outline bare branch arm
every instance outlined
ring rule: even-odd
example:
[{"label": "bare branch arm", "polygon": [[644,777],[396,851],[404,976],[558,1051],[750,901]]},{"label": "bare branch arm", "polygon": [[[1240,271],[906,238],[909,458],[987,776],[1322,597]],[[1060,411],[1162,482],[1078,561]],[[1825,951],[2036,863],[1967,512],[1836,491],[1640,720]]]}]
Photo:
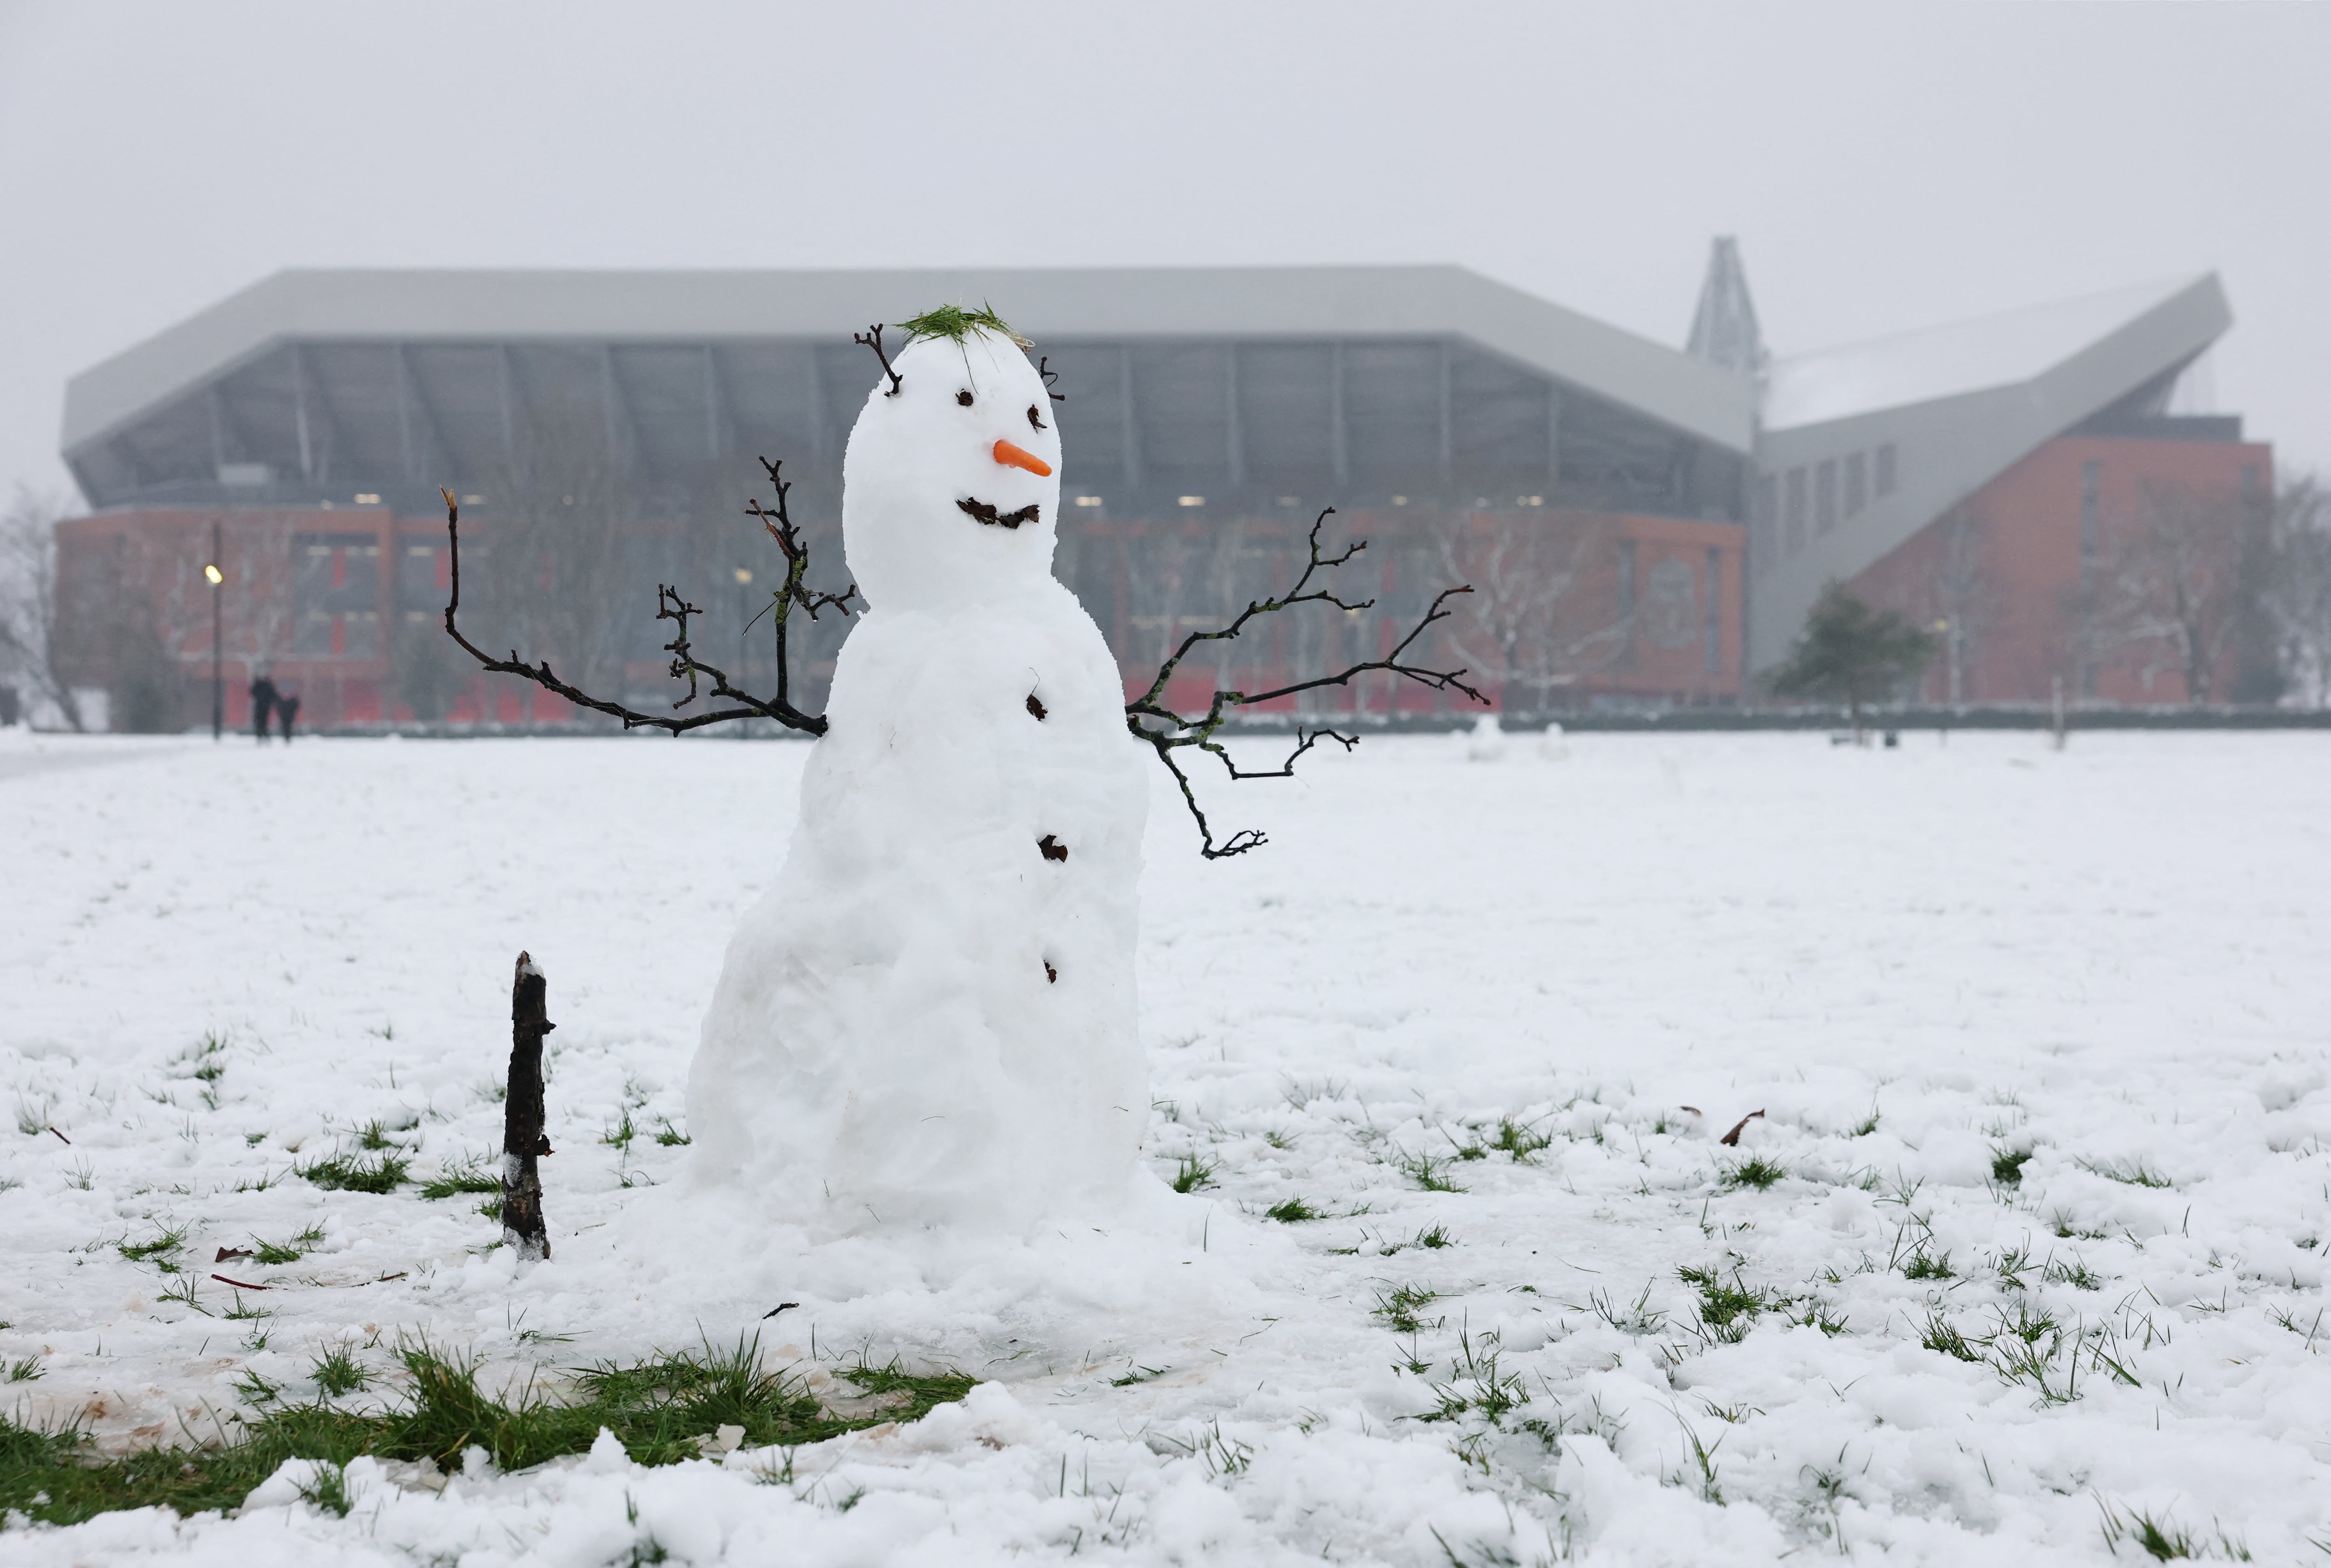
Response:
[{"label": "bare branch arm", "polygon": [[1463,680],[1466,670],[1435,670],[1408,661],[1408,652],[1428,628],[1448,617],[1448,600],[1473,590],[1468,585],[1441,590],[1425,613],[1384,658],[1354,663],[1341,671],[1255,693],[1216,689],[1203,717],[1185,717],[1165,703],[1165,690],[1186,655],[1203,643],[1232,641],[1257,619],[1309,603],[1353,612],[1373,606],[1375,600],[1347,601],[1328,588],[1311,586],[1315,576],[1346,564],[1366,547],[1357,540],[1333,556],[1321,553],[1320,534],[1332,508],[1320,512],[1308,532],[1307,565],[1286,593],[1248,603],[1224,628],[1189,633],[1162,664],[1148,689],[1126,707],[1129,730],[1151,746],[1173,775],[1202,835],[1202,854],[1209,860],[1228,858],[1261,846],[1267,840],[1258,830],[1241,830],[1218,845],[1188,776],[1173,755],[1179,748],[1194,747],[1215,755],[1233,779],[1291,777],[1297,762],[1322,740],[1332,739],[1350,750],[1359,738],[1331,729],[1298,728],[1295,746],[1275,769],[1241,769],[1216,735],[1233,709],[1330,686],[1345,686],[1362,674],[1376,670],[1435,689],[1453,690],[1486,706],[1486,697]]},{"label": "bare branch arm", "polygon": [[[787,600],[781,602],[778,628],[781,687],[775,698],[764,699],[734,687],[726,671],[696,657],[690,642],[690,620],[703,613],[671,586],[659,584],[656,619],[674,622],[676,636],[663,647],[672,654],[670,674],[689,680],[689,693],[672,705],[677,709],[698,700],[701,681],[709,680],[712,698],[742,705],[699,713],[684,718],[647,714],[589,694],[557,677],[547,659],[530,665],[513,650],[506,659],[491,656],[467,638],[457,626],[461,581],[457,504],[452,491],[440,489],[447,508],[452,582],[443,623],[448,635],[486,671],[519,676],[557,694],[572,704],[621,719],[625,728],[658,728],[674,736],[721,722],[763,717],[798,732],[818,736],[829,728],[825,716],[805,713],[792,704],[782,682],[785,654],[785,617],[792,603],[833,605],[848,613],[847,600],[854,595],[854,586],[839,595],[810,594],[799,585],[807,564],[807,550],[789,519],[784,518],[784,493],[780,490],[778,513],[758,515],[784,521],[783,532],[771,521],[770,529],[787,556]],[[774,480],[779,466],[764,462]]]}]

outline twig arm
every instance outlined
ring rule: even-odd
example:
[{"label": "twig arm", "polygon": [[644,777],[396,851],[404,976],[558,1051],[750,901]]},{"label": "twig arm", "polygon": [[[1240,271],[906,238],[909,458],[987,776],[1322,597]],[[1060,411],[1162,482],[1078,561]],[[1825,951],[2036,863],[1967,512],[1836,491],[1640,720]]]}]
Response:
[{"label": "twig arm", "polygon": [[1331,508],[1320,512],[1308,532],[1307,564],[1284,594],[1251,602],[1222,629],[1189,633],[1166,660],[1146,691],[1126,706],[1128,728],[1155,751],[1172,774],[1202,835],[1202,855],[1210,860],[1229,858],[1261,846],[1268,839],[1257,830],[1241,830],[1218,844],[1189,777],[1173,753],[1192,746],[1218,757],[1232,780],[1292,777],[1297,762],[1323,740],[1334,740],[1349,752],[1359,738],[1330,728],[1297,728],[1295,746],[1276,768],[1241,769],[1217,735],[1233,709],[1330,686],[1346,686],[1360,675],[1376,670],[1435,689],[1452,690],[1486,706],[1488,698],[1463,679],[1465,669],[1438,670],[1408,661],[1409,651],[1431,626],[1449,617],[1448,600],[1473,591],[1468,584],[1441,590],[1425,613],[1385,657],[1352,664],[1340,671],[1254,693],[1216,689],[1202,716],[1186,717],[1166,703],[1166,688],[1184,660],[1201,644],[1235,640],[1255,620],[1309,603],[1353,612],[1373,606],[1375,600],[1348,601],[1328,588],[1312,586],[1315,578],[1349,562],[1365,548],[1365,541],[1355,541],[1335,555],[1323,554],[1319,537]]},{"label": "twig arm", "polygon": [[[664,649],[672,654],[670,674],[689,680],[689,693],[672,705],[678,709],[696,701],[706,680],[714,699],[741,705],[680,717],[648,714],[593,696],[557,677],[547,659],[529,665],[513,649],[507,658],[493,657],[467,638],[458,627],[461,575],[458,506],[452,491],[440,489],[447,508],[452,589],[443,619],[446,633],[486,671],[519,676],[557,694],[573,705],[619,718],[626,728],[656,728],[675,736],[718,723],[763,717],[800,733],[820,736],[829,728],[825,716],[805,713],[793,704],[783,688],[775,698],[762,698],[734,686],[726,671],[696,657],[690,642],[690,621],[703,612],[670,585],[659,584],[656,619],[674,622],[677,632]],[[787,587],[800,603],[840,606],[846,614],[854,586],[839,595],[811,594],[798,586],[807,565],[807,551],[788,518],[782,535],[771,526],[788,558]],[[779,615],[780,669],[784,670],[784,621]],[[778,466],[764,462],[774,479]],[[783,518],[783,493],[778,513],[764,517]]]}]

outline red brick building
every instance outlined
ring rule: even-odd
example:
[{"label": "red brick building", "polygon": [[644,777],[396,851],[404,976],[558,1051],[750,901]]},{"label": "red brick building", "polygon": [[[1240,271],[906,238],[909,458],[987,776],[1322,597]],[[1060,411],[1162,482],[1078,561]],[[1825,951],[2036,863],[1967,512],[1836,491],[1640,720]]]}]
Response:
[{"label": "red brick building", "polygon": [[1851,580],[1856,593],[1937,630],[1945,652],[1927,672],[1917,695],[1928,702],[1979,705],[2049,698],[2060,679],[2069,698],[2131,705],[2222,701],[2246,696],[2241,588],[2245,552],[2262,539],[2272,488],[2272,449],[2237,439],[2232,421],[2156,421],[2186,429],[2183,435],[2077,433],[2050,440]]}]

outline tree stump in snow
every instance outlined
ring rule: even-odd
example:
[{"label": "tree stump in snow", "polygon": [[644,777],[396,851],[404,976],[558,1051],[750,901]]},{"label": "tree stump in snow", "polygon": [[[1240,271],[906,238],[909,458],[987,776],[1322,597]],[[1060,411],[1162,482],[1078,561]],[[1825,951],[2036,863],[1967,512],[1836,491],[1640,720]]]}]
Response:
[{"label": "tree stump in snow", "polygon": [[547,979],[525,951],[517,959],[512,1007],[513,1040],[505,1106],[505,1139],[501,1174],[504,1238],[526,1259],[547,1259],[549,1251],[537,1158],[553,1153],[545,1135],[546,1114],[542,1069],[543,1041],[555,1025],[547,1019]]}]

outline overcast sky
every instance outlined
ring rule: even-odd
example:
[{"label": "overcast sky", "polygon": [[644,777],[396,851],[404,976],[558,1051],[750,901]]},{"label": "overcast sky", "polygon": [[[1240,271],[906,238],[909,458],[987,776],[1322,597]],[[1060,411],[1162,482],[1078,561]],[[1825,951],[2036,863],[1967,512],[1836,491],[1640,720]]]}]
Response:
[{"label": "overcast sky", "polygon": [[1456,261],[1670,345],[1682,340],[1711,234],[1737,233],[1769,342],[1781,354],[2207,268],[2222,274],[2238,323],[2213,355],[2214,404],[2281,447],[2285,467],[2331,464],[2331,5],[777,5],[33,4],[0,0],[0,480],[67,489],[56,446],[65,378],[278,269],[295,266],[854,266]]}]

